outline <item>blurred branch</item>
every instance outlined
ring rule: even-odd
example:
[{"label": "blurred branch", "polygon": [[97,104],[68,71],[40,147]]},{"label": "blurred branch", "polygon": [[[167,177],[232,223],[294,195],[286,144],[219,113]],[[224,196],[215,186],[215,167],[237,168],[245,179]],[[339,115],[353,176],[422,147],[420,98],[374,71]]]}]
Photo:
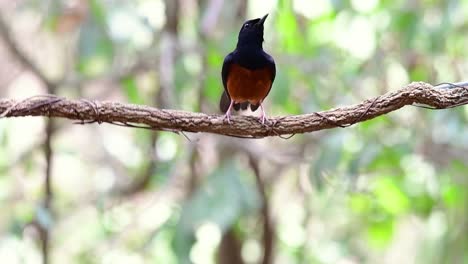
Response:
[{"label": "blurred branch", "polygon": [[239,0],[241,1],[237,1],[237,17],[241,19],[242,21],[246,20],[247,14],[248,5],[248,1],[246,0]]},{"label": "blurred branch", "polygon": [[35,75],[43,82],[46,87],[50,87],[53,91],[58,84],[49,80],[37,66],[20,50],[18,46],[15,42],[9,28],[5,22],[3,17],[0,13],[0,35],[4,42],[6,46],[10,51],[19,61],[23,66],[29,70]]},{"label": "blurred branch", "polygon": [[249,157],[249,163],[255,175],[257,188],[259,192],[262,202],[262,206],[261,210],[263,223],[263,257],[262,264],[269,264],[273,263],[273,249],[274,245],[275,231],[271,219],[269,211],[269,203],[266,192],[264,183],[260,175],[260,171],[259,167],[258,162],[251,154]]},{"label": "blurred branch", "polygon": [[[55,94],[59,83],[51,82],[36,65],[23,53],[15,42],[9,28],[0,14],[0,35],[9,50],[21,64],[39,78],[41,82],[45,85],[48,93],[51,94]],[[53,155],[52,140],[54,132],[54,121],[50,118],[46,123],[46,137],[44,143],[44,152],[46,163],[45,173],[44,190],[45,194],[43,202],[43,208],[45,213],[51,215],[52,209],[53,190],[52,189],[52,167]],[[50,223],[41,223],[38,225],[40,233],[42,252],[42,262],[45,264],[49,263]]]},{"label": "blurred branch", "polygon": [[201,23],[200,32],[202,36],[209,36],[213,31],[214,27],[216,27],[218,23],[219,17],[221,13],[224,2],[224,0],[210,0],[205,11],[203,16],[201,20]]},{"label": "blurred branch", "polygon": [[242,244],[237,237],[232,227],[224,233],[218,249],[217,258],[217,263],[224,264],[244,264],[244,262],[241,253]]},{"label": "blurred branch", "polygon": [[0,99],[0,117],[39,116],[58,117],[81,121],[81,123],[109,123],[122,126],[146,128],[153,130],[179,132],[205,132],[238,137],[257,138],[305,133],[338,127],[345,127],[383,115],[401,108],[407,105],[422,104],[435,109],[444,109],[463,105],[468,103],[468,87],[459,87],[448,89],[438,89],[429,84],[421,82],[414,82],[396,91],[390,92],[354,105],[301,115],[270,118],[266,124],[262,125],[256,117],[248,116],[234,116],[230,125],[221,115],[188,112],[184,111],[159,109],[140,105],[125,104],[117,102],[80,100],[71,100],[52,95],[31,97],[24,100]]},{"label": "blurred branch", "polygon": [[175,75],[175,59],[177,55],[176,48],[178,46],[178,42],[177,38],[179,22],[179,9],[180,5],[179,0],[176,1],[172,0],[165,0],[166,10],[165,14],[166,18],[166,23],[164,27],[160,43],[161,55],[159,62],[159,89],[156,100],[159,107],[166,108],[175,104],[175,96],[172,91],[175,91],[174,85]]},{"label": "blurred branch", "polygon": [[[52,201],[53,197],[52,182],[52,171],[53,153],[52,142],[54,127],[54,121],[50,118],[46,123],[46,138],[44,144],[44,153],[46,161],[46,165],[44,187],[45,194],[44,199],[44,209],[47,214],[52,215]],[[40,225],[41,229],[42,251],[43,264],[49,263],[49,255],[50,233],[50,225]]]}]

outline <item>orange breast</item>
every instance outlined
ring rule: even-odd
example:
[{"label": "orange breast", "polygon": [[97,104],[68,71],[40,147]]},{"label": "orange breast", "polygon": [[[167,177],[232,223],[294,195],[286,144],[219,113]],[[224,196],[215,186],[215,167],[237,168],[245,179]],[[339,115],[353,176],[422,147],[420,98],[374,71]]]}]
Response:
[{"label": "orange breast", "polygon": [[227,80],[227,89],[231,98],[235,102],[243,102],[247,101],[250,103],[255,105],[262,101],[267,95],[271,87],[272,83],[271,78],[272,74],[271,70],[267,68],[263,69],[254,70],[250,70],[242,67],[237,64],[233,64],[230,68],[229,74]]}]

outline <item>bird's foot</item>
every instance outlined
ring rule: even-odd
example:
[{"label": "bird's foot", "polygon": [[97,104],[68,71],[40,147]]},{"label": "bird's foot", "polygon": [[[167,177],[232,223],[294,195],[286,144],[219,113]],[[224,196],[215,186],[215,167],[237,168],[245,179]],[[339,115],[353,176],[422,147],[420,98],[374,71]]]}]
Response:
[{"label": "bird's foot", "polygon": [[226,110],[226,114],[224,116],[223,120],[226,119],[227,119],[228,124],[231,124],[231,119],[230,121],[231,114],[231,110],[234,104],[234,101],[232,100],[231,99],[230,104],[227,111]]},{"label": "bird's foot", "polygon": [[267,118],[262,104],[260,104],[261,112],[261,114],[259,120],[263,126],[266,123],[264,122],[269,120]]},{"label": "bird's foot", "polygon": [[268,119],[265,114],[262,114],[259,119],[259,122],[263,125],[266,123],[264,122],[268,122]]},{"label": "bird's foot", "polygon": [[227,123],[230,124],[231,124],[231,118],[230,120],[231,115],[229,111],[224,115],[224,116],[223,120],[227,120]]}]

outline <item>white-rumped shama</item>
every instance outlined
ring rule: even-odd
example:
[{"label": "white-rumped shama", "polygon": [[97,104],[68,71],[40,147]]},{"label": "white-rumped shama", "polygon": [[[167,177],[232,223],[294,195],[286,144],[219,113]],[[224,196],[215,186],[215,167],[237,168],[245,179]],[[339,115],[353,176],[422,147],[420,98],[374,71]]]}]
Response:
[{"label": "white-rumped shama", "polygon": [[263,125],[266,117],[262,103],[270,91],[276,75],[276,67],[273,58],[263,50],[263,43],[264,23],[268,14],[263,17],[246,21],[243,25],[239,33],[236,49],[225,57],[222,69],[222,78],[224,89],[220,102],[220,109],[225,115],[229,123],[232,109],[238,110],[242,108],[244,111],[250,105],[251,110],[254,111],[260,107],[262,112],[260,119]]}]

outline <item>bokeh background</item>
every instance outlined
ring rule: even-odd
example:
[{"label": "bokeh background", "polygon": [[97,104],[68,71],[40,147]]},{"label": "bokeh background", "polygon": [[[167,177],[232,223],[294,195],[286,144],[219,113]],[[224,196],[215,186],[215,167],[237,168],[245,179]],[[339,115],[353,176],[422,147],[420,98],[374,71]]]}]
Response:
[{"label": "bokeh background", "polygon": [[[337,128],[293,137],[289,139],[269,138],[258,140],[237,139],[208,134],[157,132],[101,124],[79,125],[67,120],[49,120],[42,118],[0,119],[0,258],[2,263],[271,263],[468,263],[468,107],[445,110],[430,110],[413,107],[405,108],[345,129]],[[413,80],[433,83],[462,81],[468,79],[468,1],[444,0],[320,0],[234,1],[212,0],[0,0],[0,96],[19,99],[38,94],[53,93],[65,97],[115,101],[218,114],[218,100],[222,90],[220,71],[224,56],[235,47],[238,32],[244,20],[270,14],[266,22],[264,48],[277,60],[277,78],[266,102],[267,113],[274,116],[307,113],[355,103],[400,88]]]}]

